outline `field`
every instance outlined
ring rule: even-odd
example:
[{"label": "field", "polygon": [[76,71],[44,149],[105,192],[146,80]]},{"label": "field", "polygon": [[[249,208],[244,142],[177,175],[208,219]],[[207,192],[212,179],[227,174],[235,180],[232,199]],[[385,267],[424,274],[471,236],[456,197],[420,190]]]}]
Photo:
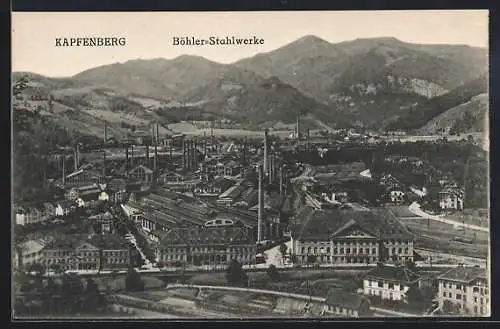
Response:
[{"label": "field", "polygon": [[[169,130],[174,132],[181,133],[188,135],[197,136],[202,136],[206,133],[206,136],[210,136],[212,132],[214,136],[241,137],[264,137],[264,131],[260,130],[233,129],[205,128],[198,128],[190,123],[184,122],[179,123],[174,123],[167,126]],[[291,130],[278,130],[276,131],[270,131],[269,134],[272,135],[277,135],[283,138],[288,136]]]},{"label": "field", "polygon": [[[487,257],[489,235],[485,232],[470,230],[465,230],[460,228],[456,229],[451,225],[445,223],[419,218],[413,218],[409,219],[399,219],[410,231],[416,235],[416,240],[415,247],[420,248],[431,249],[447,253],[471,257]],[[453,241],[452,240],[457,237],[462,238],[472,239],[473,243],[469,244]]]},{"label": "field", "polygon": [[489,216],[488,209],[463,209],[465,210],[446,215],[446,218],[452,220],[463,223],[479,226],[485,227],[489,227]]}]

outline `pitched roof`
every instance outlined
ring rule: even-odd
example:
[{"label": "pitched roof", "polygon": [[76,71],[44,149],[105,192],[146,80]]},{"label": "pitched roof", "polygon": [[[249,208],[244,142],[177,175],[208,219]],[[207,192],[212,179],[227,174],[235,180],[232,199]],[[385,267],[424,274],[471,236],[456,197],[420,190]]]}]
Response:
[{"label": "pitched roof", "polygon": [[171,229],[168,233],[160,242],[161,244],[168,245],[188,245],[193,246],[211,244],[229,245],[248,244],[252,244],[255,242],[243,227],[231,226],[233,227],[203,227],[181,228],[177,228]]},{"label": "pitched roof", "polygon": [[326,296],[325,304],[333,306],[339,306],[355,310],[359,309],[362,302],[365,301],[369,303],[368,299],[361,295],[350,292],[345,291],[338,289],[331,289],[328,293],[327,298]]},{"label": "pitched roof", "polygon": [[486,269],[478,267],[467,267],[460,265],[455,268],[449,270],[440,275],[437,279],[464,282],[468,283],[476,279],[486,279],[487,277]]},{"label": "pitched roof", "polygon": [[410,239],[414,237],[400,221],[396,218],[392,212],[386,209],[380,208],[368,210],[338,209],[312,210],[308,207],[297,214],[294,218],[292,233],[297,239],[318,239],[333,238],[341,233],[348,228],[356,226],[379,239]]},{"label": "pitched roof", "polygon": [[45,241],[41,240],[28,240],[18,245],[19,250],[20,250],[24,253],[35,253],[40,251],[44,248],[46,244]]},{"label": "pitched roof", "polygon": [[370,278],[384,279],[388,281],[395,281],[407,284],[417,281],[422,277],[419,274],[410,270],[405,267],[399,266],[390,266],[384,265],[382,266],[378,266],[367,273],[365,277]]},{"label": "pitched roof", "polygon": [[137,166],[131,169],[129,172],[133,172],[139,169],[145,170],[144,171],[148,174],[152,174],[153,172],[154,171],[149,168],[143,165],[138,165],[140,166]]}]

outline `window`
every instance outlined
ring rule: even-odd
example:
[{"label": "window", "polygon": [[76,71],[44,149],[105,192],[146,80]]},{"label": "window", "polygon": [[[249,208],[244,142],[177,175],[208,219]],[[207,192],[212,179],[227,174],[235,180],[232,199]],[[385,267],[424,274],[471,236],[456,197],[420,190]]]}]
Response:
[{"label": "window", "polygon": [[452,289],[450,288],[452,288],[452,284],[450,281],[448,284],[448,288]]},{"label": "window", "polygon": [[408,248],[405,248],[404,253],[407,254],[408,254],[409,250]]},{"label": "window", "polygon": [[357,253],[357,249],[355,248],[353,248],[353,252],[354,254]]},{"label": "window", "polygon": [[349,254],[350,254],[350,248],[346,248],[346,253]]},{"label": "window", "polygon": [[474,293],[478,293],[479,292],[479,288],[478,287],[474,287],[473,290]]},{"label": "window", "polygon": [[340,254],[343,254],[344,252],[344,248],[340,248]]},{"label": "window", "polygon": [[452,298],[452,293],[450,291],[449,296],[449,298]]},{"label": "window", "polygon": [[476,315],[478,311],[478,307],[476,306],[474,306],[474,312]]},{"label": "window", "polygon": [[372,254],[376,254],[376,248],[372,248]]},{"label": "window", "polygon": [[484,293],[486,296],[487,294],[488,296],[489,292],[488,288],[485,288]]},{"label": "window", "polygon": [[389,283],[388,287],[389,285],[389,289],[394,289],[394,283]]},{"label": "window", "polygon": [[456,285],[456,289],[461,290],[462,288],[462,286],[458,284]]},{"label": "window", "polygon": [[457,300],[461,300],[462,298],[463,297],[459,294],[457,294],[456,297]]},{"label": "window", "polygon": [[383,282],[378,281],[380,282],[378,282],[378,287],[381,288],[383,287]]},{"label": "window", "polygon": [[400,291],[403,291],[404,290],[404,286],[402,285],[400,285]]},{"label": "window", "polygon": [[[305,253],[305,249],[303,246],[301,249],[301,253],[304,254]],[[232,252],[232,247],[231,250]]]},{"label": "window", "polygon": [[478,299],[477,297],[474,297],[474,303],[477,303]]},{"label": "window", "polygon": [[463,301],[466,302],[467,300],[466,296],[467,297],[464,293],[463,297]]},{"label": "window", "polygon": [[330,247],[327,247],[327,253],[330,253],[331,251]]},{"label": "window", "polygon": [[402,248],[398,248],[398,253],[401,254],[402,252]]}]

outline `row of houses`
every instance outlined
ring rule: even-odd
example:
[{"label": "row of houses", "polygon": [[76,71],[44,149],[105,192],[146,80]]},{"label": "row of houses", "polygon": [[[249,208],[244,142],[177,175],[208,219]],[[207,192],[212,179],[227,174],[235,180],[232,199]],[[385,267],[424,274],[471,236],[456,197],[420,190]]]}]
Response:
[{"label": "row of houses", "polygon": [[37,205],[15,206],[15,221],[16,225],[27,225],[45,222],[54,218],[66,216],[75,212],[79,208],[92,208],[104,201],[108,202],[119,203],[125,199],[126,195],[125,181],[116,179],[107,184],[94,184],[70,188],[65,191],[65,200],[44,203],[41,205]]},{"label": "row of houses", "polygon": [[433,311],[440,311],[443,313],[452,313],[457,315],[482,316],[488,316],[490,311],[490,295],[486,269],[479,267],[469,267],[462,265],[446,270],[442,273],[435,276],[426,275],[402,266],[379,265],[364,276],[363,283],[363,295],[370,297],[376,297],[382,300],[410,303],[414,301],[408,299],[408,293],[410,289],[421,289],[425,287],[432,287],[435,283],[437,286],[436,293],[433,300],[437,302],[437,308]]},{"label": "row of houses", "polygon": [[116,235],[108,234],[103,235],[95,235],[91,237],[81,236],[68,236],[55,238],[48,241],[38,240],[30,240],[16,246],[14,256],[14,261],[13,268],[20,270],[28,270],[30,265],[37,264],[42,265],[45,271],[53,271],[57,266],[63,270],[71,271],[113,269],[126,268],[130,266],[135,250],[129,245],[125,239]]}]

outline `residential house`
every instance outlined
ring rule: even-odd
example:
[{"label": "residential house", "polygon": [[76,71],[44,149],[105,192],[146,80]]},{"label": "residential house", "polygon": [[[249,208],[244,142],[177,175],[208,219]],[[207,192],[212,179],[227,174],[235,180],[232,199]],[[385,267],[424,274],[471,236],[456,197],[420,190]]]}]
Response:
[{"label": "residential house", "polygon": [[94,183],[89,185],[76,187],[71,188],[66,191],[65,196],[67,200],[73,201],[79,198],[83,195],[91,194],[95,194],[98,195],[102,190],[102,189],[99,183]]},{"label": "residential house", "polygon": [[422,279],[420,275],[402,266],[392,266],[379,264],[377,267],[370,271],[364,276],[363,285],[363,294],[369,296],[377,296],[384,300],[402,301],[406,298],[406,294],[411,286],[420,287],[420,283]]},{"label": "residential house", "polygon": [[55,217],[55,207],[51,204],[46,203],[42,205],[29,205],[20,207],[16,207],[15,214],[15,221],[17,225],[27,225],[39,223],[44,222],[54,217]]},{"label": "residential house", "polygon": [[42,264],[43,256],[43,250],[47,242],[43,240],[28,240],[28,241],[18,244],[15,249],[15,253],[17,257],[17,268],[22,270],[26,270],[30,265],[37,264]]},{"label": "residential house", "polygon": [[395,188],[397,189],[390,189],[389,191],[390,199],[393,204],[398,205],[404,202],[405,200],[405,194],[402,190]]},{"label": "residential house", "polygon": [[490,316],[490,301],[491,295],[489,290],[488,273],[485,268],[475,267],[468,267],[460,265],[445,272],[438,277],[438,293],[437,297],[439,305],[439,309],[446,313],[447,304],[451,305],[451,312],[458,313],[463,315],[478,316]]},{"label": "residential house", "polygon": [[372,316],[373,313],[370,308],[370,302],[368,299],[361,295],[344,291],[340,291],[337,289],[331,289],[325,299],[324,316],[328,317],[328,316],[353,317],[363,317]]},{"label": "residential house", "polygon": [[76,211],[77,206],[74,201],[65,200],[60,202],[56,203],[55,214],[57,216],[66,216]]},{"label": "residential house", "polygon": [[397,261],[413,260],[414,237],[398,219],[388,209],[374,209],[367,211],[344,209],[313,210],[306,206],[304,211],[300,210],[291,223],[292,254],[296,255],[298,262],[303,264],[312,263],[328,264],[343,263],[361,263],[374,264],[380,260]]},{"label": "residential house", "polygon": [[464,206],[464,191],[456,186],[447,186],[439,192],[439,205],[441,209],[446,210],[452,209],[457,210],[463,210]]}]

